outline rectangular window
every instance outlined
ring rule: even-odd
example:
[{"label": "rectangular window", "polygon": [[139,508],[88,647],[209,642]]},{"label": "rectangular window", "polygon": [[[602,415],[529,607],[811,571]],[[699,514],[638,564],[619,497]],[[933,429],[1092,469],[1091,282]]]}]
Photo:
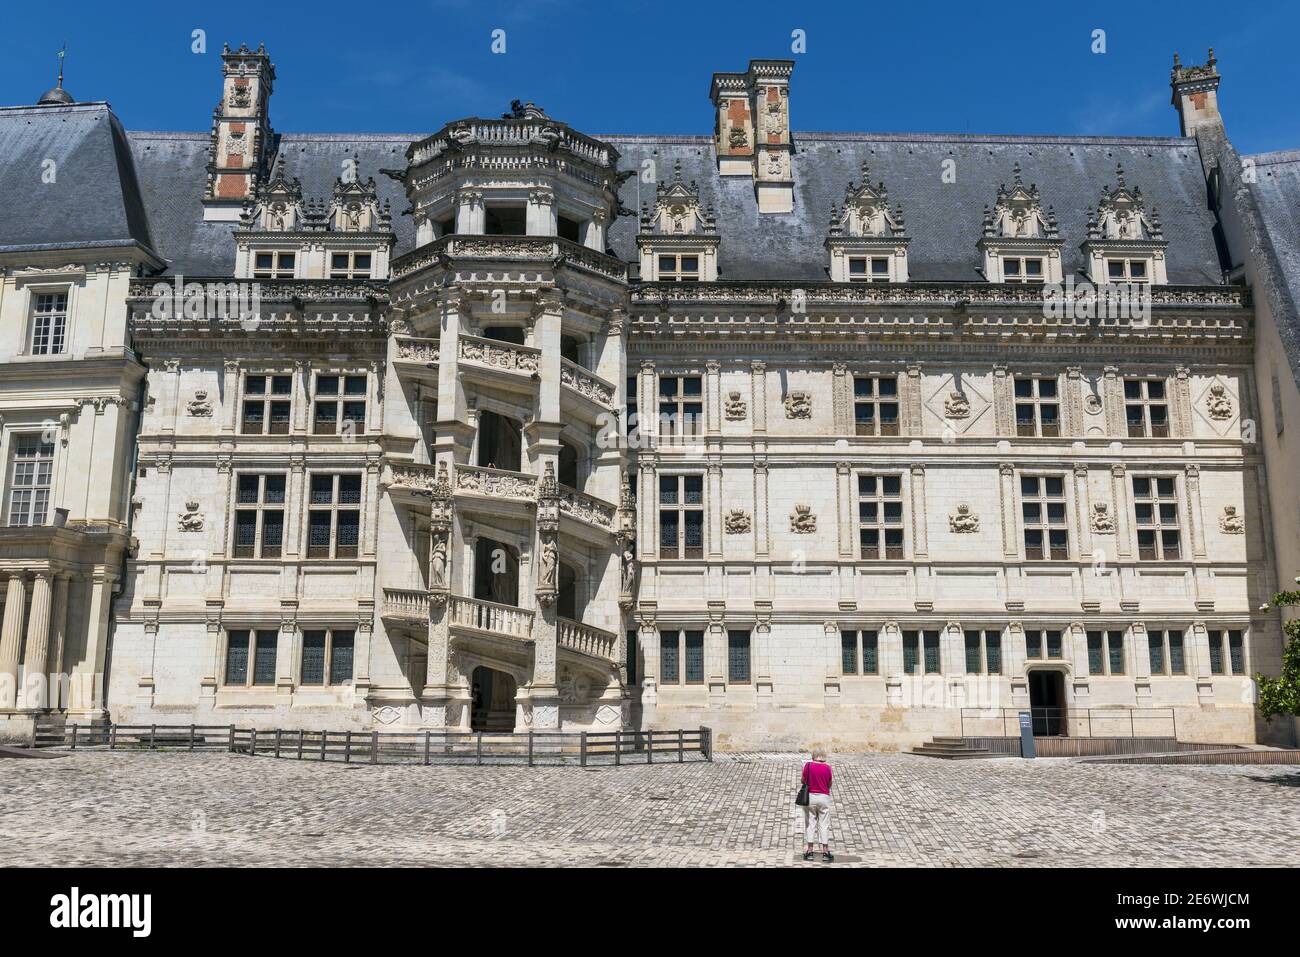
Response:
[{"label": "rectangular window", "polygon": [[901,490],[901,475],[858,474],[860,556],[864,559],[901,560],[904,556],[904,535]]},{"label": "rectangular window", "polygon": [[358,474],[340,474],[319,473],[311,475],[310,490],[308,540],[308,557],[335,558],[355,558],[358,553],[360,520],[361,487],[362,477]]},{"label": "rectangular window", "polygon": [[1150,670],[1153,675],[1181,675],[1186,673],[1182,631],[1155,629],[1147,628]]},{"label": "rectangular window", "polygon": [[848,276],[850,282],[888,282],[890,277],[888,257],[848,257],[848,264],[849,269]]},{"label": "rectangular window", "polygon": [[1113,283],[1125,282],[1144,283],[1149,281],[1147,261],[1143,259],[1107,259],[1107,276],[1109,281]]},{"label": "rectangular window", "polygon": [[55,452],[53,442],[44,441],[42,434],[18,434],[13,437],[9,477],[8,524],[12,526],[38,526],[47,524],[50,511],[54,457]]},{"label": "rectangular window", "polygon": [[292,376],[287,374],[249,374],[244,378],[242,422],[241,431],[246,434],[287,434],[290,430],[290,419],[292,396]]},{"label": "rectangular window", "polygon": [[372,254],[368,252],[358,252],[339,251],[330,253],[330,279],[341,279],[371,278],[371,270]]},{"label": "rectangular window", "polygon": [[1062,476],[1033,476],[1021,475],[1021,486],[1023,530],[1026,559],[1041,559],[1065,560],[1069,558],[1069,549],[1064,480]]},{"label": "rectangular window", "polygon": [[1059,437],[1060,433],[1059,399],[1056,378],[1016,376],[1014,380],[1016,431],[1017,436]]},{"label": "rectangular window", "polygon": [[313,433],[355,435],[365,431],[366,411],[367,375],[357,375],[317,374],[315,382],[313,409]]},{"label": "rectangular window", "polygon": [[288,251],[262,251],[254,253],[254,278],[295,278],[296,253]]},{"label": "rectangular window", "polygon": [[937,630],[918,631],[914,630],[903,630],[904,671],[908,674],[918,674],[923,665],[925,674],[940,674],[940,636]]},{"label": "rectangular window", "polygon": [[302,666],[300,684],[305,685],[341,685],[351,682],[353,669],[354,630],[304,630],[303,635]]},{"label": "rectangular window", "polygon": [[1139,554],[1141,560],[1162,561],[1180,559],[1180,528],[1175,478],[1169,477],[1134,476],[1132,482]]},{"label": "rectangular window", "polygon": [[232,630],[227,632],[226,662],[224,684],[231,686],[262,686],[275,684],[278,632],[274,630]]},{"label": "rectangular window", "polygon": [[1208,634],[1211,673],[1221,675],[1230,673],[1236,675],[1245,674],[1244,647],[1243,632],[1239,630],[1212,630]]},{"label": "rectangular window", "polygon": [[662,631],[660,635],[660,673],[659,680],[661,684],[676,684],[680,682],[680,631]]},{"label": "rectangular window", "polygon": [[700,631],[685,631],[685,680],[687,684],[702,684],[704,680],[704,633]]},{"label": "rectangular window", "polygon": [[659,381],[658,400],[659,410],[659,433],[661,438],[677,436],[696,436],[703,432],[703,406],[702,379],[698,376],[660,376]]},{"label": "rectangular window", "polygon": [[1025,634],[1026,638],[1026,654],[1029,659],[1059,659],[1063,657],[1062,631],[1058,630],[1027,630]]},{"label": "rectangular window", "polygon": [[659,281],[695,282],[700,280],[700,262],[698,254],[659,254],[658,259],[658,277]]},{"label": "rectangular window", "polygon": [[878,632],[874,630],[845,630],[841,632],[842,654],[842,673],[848,675],[860,674],[873,675],[878,673]]},{"label": "rectangular window", "polygon": [[241,473],[237,475],[236,486],[233,556],[237,558],[281,558],[284,537],[284,520],[286,477],[282,474]]},{"label": "rectangular window", "polygon": [[30,343],[30,354],[35,355],[54,355],[64,353],[66,348],[68,293],[58,293],[39,293],[34,296]]},{"label": "rectangular window", "polygon": [[967,674],[1001,674],[1001,631],[988,629],[990,630],[969,630],[965,632],[965,659]]},{"label": "rectangular window", "polygon": [[861,436],[866,435],[897,436],[899,432],[899,406],[897,378],[893,376],[864,376],[854,376],[854,398],[855,434]]},{"label": "rectangular window", "polygon": [[1165,381],[1161,379],[1147,379],[1125,378],[1124,385],[1127,430],[1129,437],[1168,437],[1170,433]]},{"label": "rectangular window", "polygon": [[1097,675],[1121,675],[1125,673],[1123,642],[1123,633],[1119,631],[1088,631],[1087,636],[1089,674]]},{"label": "rectangular window", "polygon": [[750,682],[750,632],[743,630],[728,630],[728,682],[735,684],[746,684]]},{"label": "rectangular window", "polygon": [[1003,257],[1002,262],[1003,281],[1007,283],[1044,283],[1043,260],[1037,257]]},{"label": "rectangular window", "polygon": [[659,477],[660,558],[700,559],[703,554],[703,475],[665,475]]}]

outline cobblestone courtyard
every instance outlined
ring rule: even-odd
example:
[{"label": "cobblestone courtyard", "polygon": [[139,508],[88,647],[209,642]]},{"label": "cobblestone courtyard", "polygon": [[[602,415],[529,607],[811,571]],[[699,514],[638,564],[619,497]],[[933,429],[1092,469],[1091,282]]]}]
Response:
[{"label": "cobblestone courtyard", "polygon": [[[719,755],[715,763],[582,770],[577,768],[349,766],[224,754],[75,752],[54,760],[0,760],[0,845],[6,865],[365,865],[806,866],[796,854],[801,837],[792,804],[800,761],[796,755]],[[1300,773],[1289,767],[1101,766],[1059,760],[948,762],[899,754],[833,755],[836,777],[832,839],[840,864],[920,866],[1163,866],[1300,865]]]}]

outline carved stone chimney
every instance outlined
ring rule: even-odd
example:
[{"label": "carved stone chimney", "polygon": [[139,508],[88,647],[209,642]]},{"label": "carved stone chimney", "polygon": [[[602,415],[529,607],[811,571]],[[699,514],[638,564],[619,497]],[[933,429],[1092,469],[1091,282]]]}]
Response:
[{"label": "carved stone chimney", "polygon": [[275,69],[262,44],[254,51],[243,45],[236,51],[226,46],[222,52],[222,99],[213,112],[207,184],[203,202],[205,220],[239,220],[244,202],[255,195],[258,185],[266,180],[270,171],[274,134],[269,123],[269,102],[275,77]]},{"label": "carved stone chimney", "polygon": [[789,81],[795,62],[791,60],[751,60],[746,73],[714,73],[710,93],[715,109],[715,133],[719,172],[724,176],[749,176],[753,179],[759,212],[791,212],[793,208],[793,172],[789,106]]},{"label": "carved stone chimney", "polygon": [[1192,137],[1201,126],[1215,126],[1222,130],[1223,122],[1217,106],[1217,92],[1220,76],[1217,70],[1213,48],[1209,48],[1207,64],[1201,65],[1182,66],[1178,53],[1175,53],[1171,77],[1172,103],[1177,109],[1180,117],[1182,135]]}]

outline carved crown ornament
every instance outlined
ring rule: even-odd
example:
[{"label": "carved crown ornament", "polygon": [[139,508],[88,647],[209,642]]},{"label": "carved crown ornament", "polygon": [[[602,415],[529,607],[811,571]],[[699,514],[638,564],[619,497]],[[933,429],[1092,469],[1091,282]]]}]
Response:
[{"label": "carved crown ornament", "polygon": [[640,233],[645,234],[680,236],[717,234],[716,217],[711,206],[706,208],[702,206],[699,187],[693,179],[689,184],[683,182],[680,160],[676,160],[673,167],[673,179],[667,184],[661,182],[657,184],[655,201],[653,209],[643,205],[641,214]]},{"label": "carved crown ornament", "polygon": [[870,183],[868,164],[864,162],[861,169],[862,177],[861,186],[851,182],[846,186],[842,207],[832,205],[829,235],[835,237],[905,238],[906,234],[902,206],[898,205],[891,213],[887,189],[882,180],[874,186]]},{"label": "carved crown ornament", "polygon": [[1005,183],[999,186],[993,211],[986,206],[984,211],[983,236],[987,238],[1059,240],[1059,231],[1054,211],[1050,205],[1044,213],[1037,184],[1023,185],[1021,166],[1017,162],[1013,167],[1013,184],[1009,188]]},{"label": "carved crown ornament", "polygon": [[957,505],[955,510],[949,517],[950,530],[955,533],[972,533],[978,531],[980,521],[978,515],[974,513],[968,504],[962,503]]},{"label": "carved crown ornament", "polygon": [[811,506],[804,504],[796,504],[793,511],[790,515],[790,527],[792,532],[799,534],[810,534],[815,532],[817,528],[817,519],[811,510]]},{"label": "carved crown ornament", "polygon": [[1148,215],[1140,187],[1128,188],[1121,163],[1116,166],[1117,186],[1112,190],[1108,183],[1104,188],[1096,210],[1090,213],[1087,227],[1089,239],[1098,240],[1129,240],[1163,242],[1163,232],[1157,210],[1154,205]]}]

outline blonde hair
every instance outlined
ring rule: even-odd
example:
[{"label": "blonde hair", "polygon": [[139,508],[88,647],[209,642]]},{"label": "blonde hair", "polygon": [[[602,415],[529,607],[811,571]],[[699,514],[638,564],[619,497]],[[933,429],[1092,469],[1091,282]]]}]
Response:
[{"label": "blonde hair", "polygon": [[827,754],[825,750],[821,748],[813,748],[811,755],[811,759],[816,762],[825,763],[827,758]]}]

